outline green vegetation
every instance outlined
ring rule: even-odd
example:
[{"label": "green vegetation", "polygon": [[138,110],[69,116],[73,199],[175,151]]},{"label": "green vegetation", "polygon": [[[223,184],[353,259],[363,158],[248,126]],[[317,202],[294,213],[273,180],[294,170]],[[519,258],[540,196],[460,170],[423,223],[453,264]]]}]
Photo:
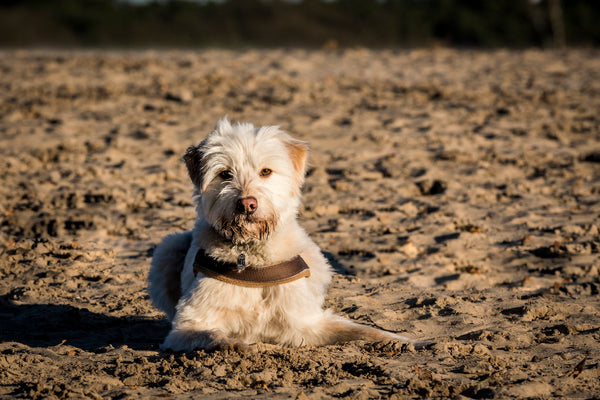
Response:
[{"label": "green vegetation", "polygon": [[598,46],[600,42],[600,1],[593,0],[543,0],[538,2],[527,0],[342,0],[331,1],[233,0],[220,2],[166,1],[137,4],[115,0],[0,0],[0,47],[38,46],[103,47],[175,46],[182,47],[222,46],[231,47],[254,46],[295,46],[320,47],[327,43],[331,46],[405,47],[438,45],[484,47],[564,46]]}]

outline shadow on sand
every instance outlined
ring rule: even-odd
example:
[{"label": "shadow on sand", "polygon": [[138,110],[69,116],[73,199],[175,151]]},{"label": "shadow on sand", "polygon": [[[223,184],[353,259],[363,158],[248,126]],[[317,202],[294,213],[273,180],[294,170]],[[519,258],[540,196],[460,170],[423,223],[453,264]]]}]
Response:
[{"label": "shadow on sand", "polygon": [[11,302],[6,296],[0,296],[0,342],[17,342],[34,347],[41,347],[52,346],[63,343],[88,351],[99,352],[105,351],[105,347],[110,345],[117,347],[124,345],[137,350],[156,350],[168,332],[170,325],[166,319],[153,319],[137,316],[117,317],[91,312],[84,308],[79,308],[68,305],[37,304],[17,305]]}]

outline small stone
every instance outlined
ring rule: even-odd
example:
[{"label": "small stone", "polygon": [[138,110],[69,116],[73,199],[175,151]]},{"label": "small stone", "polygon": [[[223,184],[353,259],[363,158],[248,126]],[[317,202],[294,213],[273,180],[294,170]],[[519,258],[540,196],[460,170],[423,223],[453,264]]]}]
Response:
[{"label": "small stone", "polygon": [[193,95],[191,91],[184,89],[183,89],[176,92],[167,92],[165,96],[166,101],[167,100],[172,101],[184,104],[191,102],[193,98]]}]

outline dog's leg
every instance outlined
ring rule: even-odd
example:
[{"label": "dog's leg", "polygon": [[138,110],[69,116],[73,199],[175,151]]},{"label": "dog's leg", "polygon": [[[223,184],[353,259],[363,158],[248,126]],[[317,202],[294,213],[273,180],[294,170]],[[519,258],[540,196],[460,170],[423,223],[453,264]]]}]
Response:
[{"label": "dog's leg", "polygon": [[195,349],[203,349],[209,351],[224,349],[245,350],[247,340],[254,340],[251,332],[252,328],[257,322],[258,314],[252,311],[252,304],[260,303],[261,291],[251,288],[243,288],[212,279],[199,278],[195,280],[189,290],[185,292],[176,307],[176,313],[172,323],[172,329],[160,348],[178,351],[191,351]]},{"label": "dog's leg", "polygon": [[170,235],[164,238],[162,242],[155,249],[148,277],[149,285],[149,294],[154,305],[161,310],[166,313],[168,320],[172,321],[175,314],[175,307],[181,296],[181,272],[184,265],[184,261],[192,239],[192,232],[185,232]]}]

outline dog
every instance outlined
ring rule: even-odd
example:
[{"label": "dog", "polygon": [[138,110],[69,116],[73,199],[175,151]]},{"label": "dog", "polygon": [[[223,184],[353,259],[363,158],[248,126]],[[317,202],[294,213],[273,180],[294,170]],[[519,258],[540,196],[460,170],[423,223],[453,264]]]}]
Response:
[{"label": "dog", "polygon": [[198,145],[189,147],[183,158],[195,190],[197,220],[191,231],[169,235],[155,249],[148,278],[150,296],[154,305],[165,313],[173,327],[160,348],[176,351],[235,349],[244,350],[251,344],[261,342],[293,347],[326,345],[361,339],[368,341],[400,340],[418,344],[415,340],[348,320],[322,307],[333,272],[327,260],[297,221],[308,158],[308,143],[294,139],[276,126],[256,128],[250,123],[231,124],[226,117],[218,121],[213,131]]}]

